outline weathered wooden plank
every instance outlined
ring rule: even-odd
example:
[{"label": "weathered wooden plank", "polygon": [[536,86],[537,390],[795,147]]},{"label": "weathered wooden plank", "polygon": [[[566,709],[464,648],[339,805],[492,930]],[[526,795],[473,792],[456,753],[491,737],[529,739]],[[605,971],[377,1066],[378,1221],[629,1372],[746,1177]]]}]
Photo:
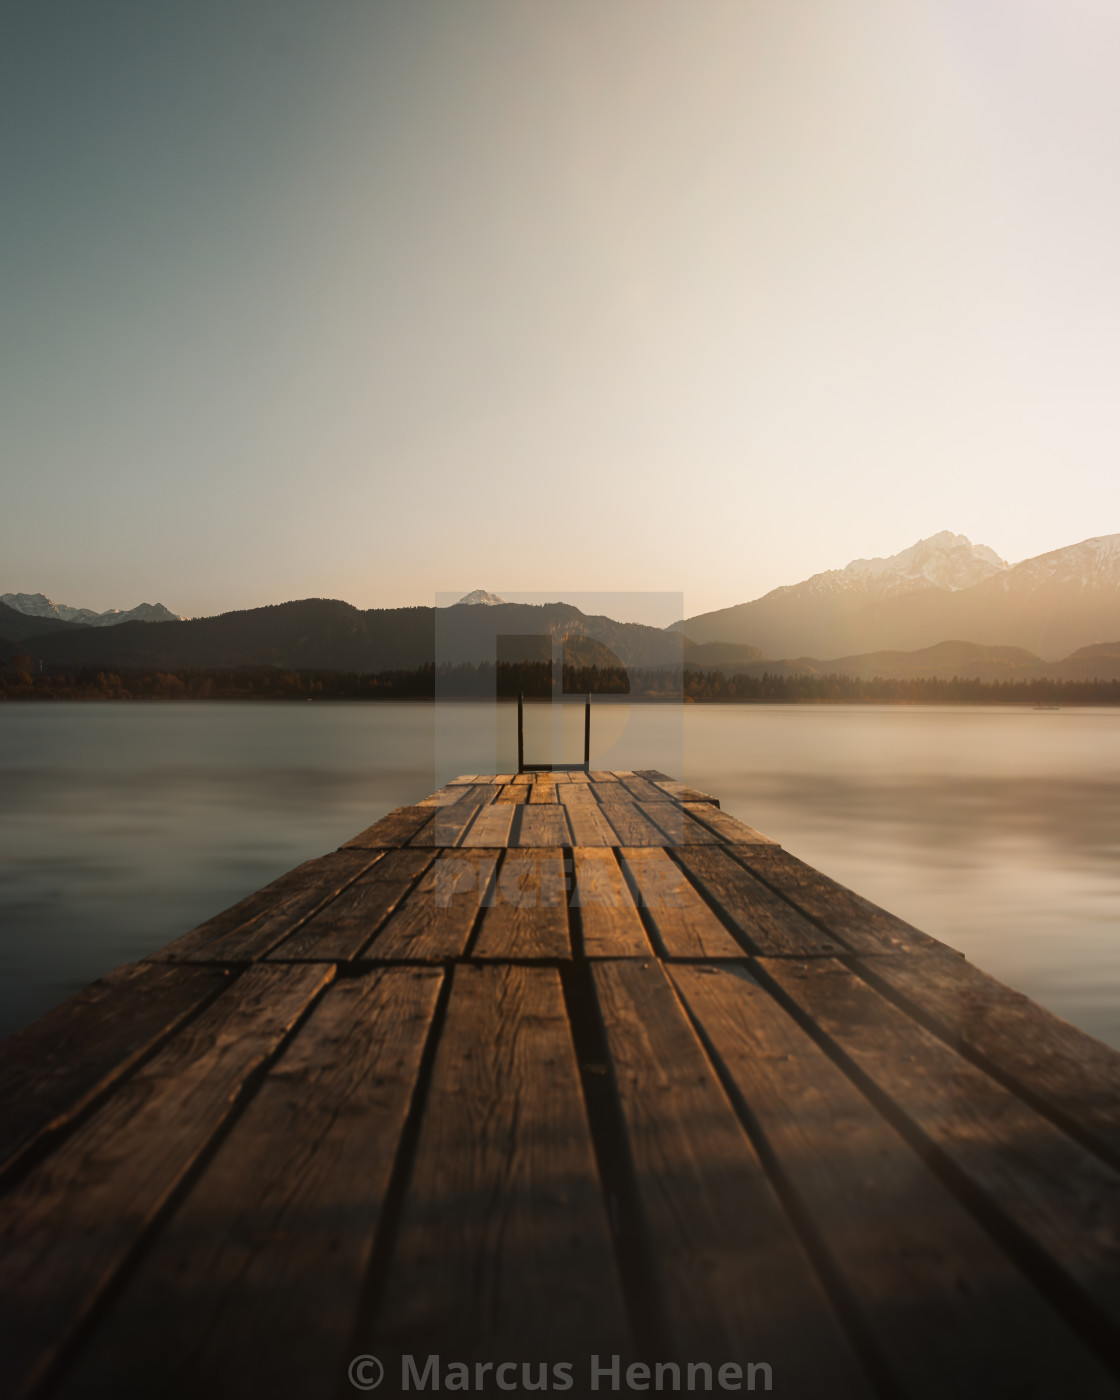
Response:
[{"label": "weathered wooden plank", "polygon": [[776,845],[771,839],[707,801],[695,802],[684,801],[681,805],[685,811],[689,812],[727,842],[742,845],[758,844],[763,845]]},{"label": "weathered wooden plank", "polygon": [[462,786],[449,784],[437,790],[416,804],[420,806],[446,806],[462,800],[465,790]]},{"label": "weathered wooden plank", "polygon": [[157,963],[125,964],[0,1043],[0,1173],[6,1173],[46,1136],[60,1129],[128,1072],[148,1052],[227,985],[231,974],[226,970]]},{"label": "weathered wooden plank", "polygon": [[385,924],[366,950],[364,956],[375,961],[414,960],[439,960],[462,956],[480,909],[492,893],[491,888],[499,852],[491,849],[461,849],[440,852],[433,863]]},{"label": "weathered wooden plank", "polygon": [[519,805],[528,803],[531,788],[527,785],[514,783],[503,787],[495,799],[495,803]]},{"label": "weathered wooden plank", "polygon": [[524,772],[515,775],[512,781],[516,785],[532,786],[534,774]]},{"label": "weathered wooden plank", "polygon": [[802,1216],[809,1220],[901,1396],[937,1400],[944,1396],[1067,1393],[1102,1396],[1115,1394],[1116,1384],[1023,1275],[902,1138],[786,1012],[750,976],[743,965],[675,966],[671,974],[707,1041],[796,1196]]},{"label": "weathered wooden plank", "polygon": [[717,908],[739,934],[745,946],[753,951],[791,956],[808,956],[834,953],[843,949],[837,940],[828,936],[735,861],[724,847],[689,846],[677,849],[676,856],[691,880]]},{"label": "weathered wooden plank", "polygon": [[572,770],[568,775],[569,782],[576,785],[585,786],[590,782],[588,773],[581,770]]},{"label": "weathered wooden plank", "polygon": [[603,804],[618,803],[633,805],[635,800],[633,796],[621,782],[616,779],[608,783],[600,781],[591,781],[586,786],[596,800]]},{"label": "weathered wooden plank", "polygon": [[932,1151],[953,1167],[985,1201],[986,1209],[1012,1226],[1082,1297],[1084,1308],[1115,1329],[1120,1323],[1120,1173],[1111,1168],[888,1001],[840,963],[830,958],[801,962],[765,958],[759,967],[811,1018],[849,1062],[871,1082],[920,1133]]},{"label": "weathered wooden plank", "polygon": [[584,955],[589,958],[618,957],[650,957],[652,952],[642,921],[622,872],[611,849],[590,847],[573,849],[574,885],[572,905],[580,910]]},{"label": "weathered wooden plank", "polygon": [[665,846],[671,843],[671,839],[643,813],[636,803],[612,801],[601,805],[601,811],[619,837],[620,844],[630,846]]},{"label": "weathered wooden plank", "polygon": [[161,1396],[228,1395],[294,1397],[326,1396],[349,1360],[348,1341],[443,973],[435,969],[388,968],[334,984],[276,1064],[81,1355],[62,1386],[62,1396],[144,1395],[158,1376]]},{"label": "weathered wooden plank", "polygon": [[642,906],[647,910],[663,955],[672,958],[742,958],[743,949],[691,883],[686,874],[670,857],[664,849],[651,848],[623,848],[620,853],[625,867],[639,891]]},{"label": "weathered wooden plank", "polygon": [[462,774],[449,781],[454,785],[468,785],[477,783],[480,779],[485,777],[485,775],[471,774]]},{"label": "weathered wooden plank", "polygon": [[451,806],[436,809],[433,821],[417,833],[410,846],[430,849],[453,847],[458,845],[484,804],[471,797]]},{"label": "weathered wooden plank", "polygon": [[346,843],[343,849],[389,847],[399,847],[409,844],[421,829],[432,820],[438,807],[419,805],[397,808]]},{"label": "weathered wooden plank", "polygon": [[592,799],[588,802],[567,805],[565,809],[571,829],[573,844],[584,847],[599,846],[616,846],[620,844],[619,837],[605,817],[599,804]]},{"label": "weathered wooden plank", "polygon": [[512,803],[496,801],[479,810],[473,822],[462,837],[460,844],[464,847],[484,846],[491,847],[503,847],[508,845],[515,808]]},{"label": "weathered wooden plank", "polygon": [[473,956],[485,959],[569,958],[571,954],[567,915],[568,882],[562,850],[557,847],[545,849],[518,849],[508,851],[500,865],[492,901],[484,911]]},{"label": "weathered wooden plank", "polygon": [[615,774],[611,772],[602,770],[589,770],[588,777],[591,782],[596,784],[611,783],[616,783],[618,780]]},{"label": "weathered wooden plank", "polygon": [[662,800],[655,803],[641,803],[640,809],[665,835],[670,845],[722,845],[721,838],[677,803]]},{"label": "weathered wooden plank", "polygon": [[655,1278],[667,1324],[664,1355],[683,1360],[703,1358],[746,1364],[765,1359],[788,1395],[871,1395],[861,1370],[746,1135],[659,964],[607,960],[593,964],[592,973],[621,1104]]},{"label": "weathered wooden plank", "polygon": [[587,784],[577,784],[573,783],[557,790],[558,801],[564,806],[589,805],[597,807],[597,803]]},{"label": "weathered wooden plank", "polygon": [[943,944],[831,879],[778,847],[750,845],[727,847],[737,860],[775,889],[786,899],[816,921],[840,942],[853,951],[869,953],[945,948]]},{"label": "weathered wooden plank", "polygon": [[578,1365],[592,1352],[605,1356],[629,1350],[624,1313],[558,973],[554,969],[511,966],[458,966],[454,980],[398,1236],[383,1307],[367,1348],[385,1359],[405,1352],[471,1361],[570,1359]]},{"label": "weathered wooden plank", "polygon": [[556,787],[552,780],[542,781],[538,775],[536,781],[531,785],[529,801],[532,804],[552,804],[557,802]]},{"label": "weathered wooden plank", "polygon": [[512,783],[516,775],[508,773],[494,775],[490,780],[493,784],[500,785],[506,785]]},{"label": "weathered wooden plank", "polygon": [[900,958],[868,959],[855,965],[860,976],[924,1021],[952,1045],[977,1055],[1020,1094],[1111,1162],[1120,1167],[1120,1053],[1077,1028],[953,954],[930,952]]},{"label": "weathered wooden plank", "polygon": [[270,961],[316,960],[321,961],[348,961],[359,955],[382,922],[403,899],[434,858],[431,851],[405,848],[390,851],[337,897],[285,939],[267,956]]},{"label": "weathered wooden plank", "polygon": [[275,945],[336,896],[383,855],[384,851],[358,848],[338,851],[304,864],[152,955],[152,960],[228,962],[252,962],[266,955]]},{"label": "weathered wooden plank", "polygon": [[98,1110],[0,1202],[0,1289],[6,1395],[20,1395],[37,1383],[65,1347],[99,1295],[108,1286],[172,1192],[228,1118],[247,1079],[260,1068],[330,980],[334,969],[318,965],[257,967],[247,970],[216,1002],[177,1032],[170,1042],[123,1083]]},{"label": "weathered wooden plank", "polygon": [[547,806],[525,805],[521,811],[521,825],[519,834],[511,840],[511,844],[523,847],[565,846],[572,843],[565,815],[567,809],[556,804]]},{"label": "weathered wooden plank", "polygon": [[488,779],[472,785],[468,788],[464,800],[475,802],[482,805],[493,801],[501,790],[501,785]]},{"label": "weathered wooden plank", "polygon": [[665,795],[678,802],[700,802],[707,803],[718,809],[720,805],[719,800],[713,796],[683,783],[672,780],[664,780],[655,782],[656,787],[662,791]]},{"label": "weathered wooden plank", "polygon": [[644,778],[651,782],[672,781],[669,775],[663,773],[659,770],[653,769],[646,769],[642,770],[634,770],[636,776]]},{"label": "weathered wooden plank", "polygon": [[620,783],[638,802],[664,802],[665,794],[657,787],[646,779],[636,774],[632,774],[625,777],[620,777]]}]

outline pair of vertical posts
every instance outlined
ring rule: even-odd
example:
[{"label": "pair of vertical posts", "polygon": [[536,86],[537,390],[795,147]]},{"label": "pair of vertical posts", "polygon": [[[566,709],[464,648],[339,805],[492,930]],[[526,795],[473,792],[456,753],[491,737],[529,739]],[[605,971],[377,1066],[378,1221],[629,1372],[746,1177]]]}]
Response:
[{"label": "pair of vertical posts", "polygon": [[518,772],[551,771],[589,771],[591,706],[590,693],[586,696],[584,719],[584,756],[582,764],[526,764],[524,760],[524,734],[523,715],[524,699],[523,692],[518,693],[517,708]]}]

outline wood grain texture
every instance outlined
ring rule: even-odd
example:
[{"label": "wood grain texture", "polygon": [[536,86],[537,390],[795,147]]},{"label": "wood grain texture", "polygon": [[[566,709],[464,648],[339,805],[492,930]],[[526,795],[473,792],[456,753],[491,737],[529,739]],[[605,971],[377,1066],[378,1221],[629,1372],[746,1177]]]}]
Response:
[{"label": "wood grain texture", "polygon": [[434,858],[430,851],[405,848],[390,851],[339,895],[274,948],[268,956],[267,961],[350,961],[359,955],[387,916],[397,907]]},{"label": "wood grain texture", "polygon": [[816,921],[847,948],[857,952],[874,953],[941,948],[945,945],[843,886],[776,846],[736,845],[727,848],[737,860],[779,892],[783,897]]},{"label": "wood grain texture", "polygon": [[616,803],[631,805],[635,804],[635,798],[625,785],[612,775],[612,779],[609,783],[592,779],[586,786],[588,790],[598,802],[603,804]]},{"label": "wood grain texture", "polygon": [[726,842],[744,845],[756,844],[763,845],[776,845],[771,839],[707,801],[695,802],[685,801],[681,804],[683,809],[709,828]]},{"label": "wood grain texture", "polygon": [[227,970],[158,963],[141,963],[122,966],[0,1043],[0,1172],[6,1173],[45,1135],[58,1131],[96,1098],[128,1073],[144,1055],[227,985],[231,975]]},{"label": "wood grain texture", "polygon": [[696,845],[721,845],[723,839],[679,804],[663,800],[658,802],[642,803],[640,809],[643,815],[653,822],[666,837],[666,843],[673,846]]},{"label": "wood grain texture", "polygon": [[664,1355],[682,1359],[717,1358],[741,1364],[766,1359],[787,1394],[802,1396],[872,1394],[819,1284],[742,1127],[659,964],[621,961],[594,963],[592,973],[625,1124],[646,1231],[668,1327]]},{"label": "wood grain texture", "polygon": [[753,951],[794,956],[822,955],[841,951],[838,941],[823,933],[799,912],[746,870],[722,847],[695,846],[678,849],[675,854],[693,884],[701,890],[738,932],[744,945]]},{"label": "wood grain texture", "polygon": [[461,785],[449,784],[439,789],[420,801],[419,806],[441,806],[450,805],[463,799],[464,789]]},{"label": "wood grain texture", "polygon": [[560,849],[510,849],[500,864],[492,902],[484,911],[473,956],[483,959],[569,958],[571,954],[567,910],[569,881],[564,857]]},{"label": "wood grain texture", "polygon": [[374,960],[440,960],[462,956],[480,909],[491,894],[491,887],[499,854],[497,850],[464,849],[441,852],[367,948],[364,956]]},{"label": "wood grain texture", "polygon": [[991,1395],[1067,1393],[1098,1396],[1114,1395],[1116,1382],[914,1151],[785,1011],[751,978],[744,965],[718,967],[676,966],[670,973],[744,1107],[758,1124],[769,1148],[826,1251],[900,1396],[937,1400],[949,1394],[984,1400]]},{"label": "wood grain texture", "polygon": [[182,1028],[153,1058],[137,1069],[96,1112],[0,1202],[0,1285],[3,1370],[7,1396],[21,1395],[39,1379],[120,1269],[170,1195],[227,1119],[248,1078],[261,1067],[330,980],[334,970],[317,965],[257,967],[248,969],[206,1011]]},{"label": "wood grain texture", "polygon": [[970,1050],[996,1069],[1017,1091],[1120,1167],[1120,1054],[955,955],[935,952],[900,958],[866,960],[856,966],[861,976],[896,1000],[905,1009],[928,1020],[952,1046]]},{"label": "wood grain texture", "polygon": [[528,803],[530,790],[529,785],[515,783],[503,787],[495,799],[495,804],[511,804],[516,805]]},{"label": "wood grain texture", "polygon": [[565,815],[566,809],[557,804],[540,806],[527,805],[522,808],[520,832],[510,843],[522,847],[566,846],[571,844],[571,837]]},{"label": "wood grain texture", "polygon": [[652,950],[640,916],[622,871],[611,848],[577,848],[573,851],[574,881],[572,906],[580,910],[584,955],[589,958],[618,957],[651,957]]},{"label": "wood grain texture", "polygon": [[720,801],[713,796],[683,783],[672,780],[656,780],[655,784],[665,795],[678,802],[703,802],[720,809]]},{"label": "wood grain texture", "polygon": [[[412,847],[429,849],[453,847],[459,845],[465,834],[485,805],[472,795],[453,805],[436,809],[433,820],[413,837],[410,843]],[[473,794],[474,789],[466,789]]]},{"label": "wood grain texture", "polygon": [[460,844],[464,847],[484,846],[489,847],[505,847],[509,842],[511,827],[515,809],[511,803],[496,801],[480,809],[471,825],[464,834]]},{"label": "wood grain texture", "polygon": [[393,1280],[368,1350],[387,1357],[404,1352],[468,1359],[573,1359],[628,1350],[623,1307],[559,978],[552,968],[460,966],[456,971],[389,1277]]},{"label": "wood grain texture", "polygon": [[566,806],[598,806],[588,784],[581,784],[571,783],[557,791],[558,802]]},{"label": "wood grain texture", "polygon": [[565,808],[572,833],[573,844],[583,847],[602,846],[618,846],[621,840],[607,819],[598,803],[592,799],[587,802],[576,803]]},{"label": "wood grain texture", "polygon": [[389,968],[333,985],[263,1083],[66,1378],[62,1396],[141,1395],[154,1376],[161,1375],[160,1396],[186,1399],[211,1394],[328,1399],[349,1360],[348,1344],[377,1227],[443,975],[439,970]]},{"label": "wood grain texture", "polygon": [[667,846],[672,840],[632,801],[609,801],[602,804],[601,811],[616,833],[622,846]]},{"label": "wood grain texture", "polygon": [[270,950],[380,859],[384,851],[347,848],[301,865],[227,911],[209,920],[152,956],[155,960],[245,963],[263,958]]},{"label": "wood grain texture", "polygon": [[424,826],[430,822],[438,809],[430,806],[418,805],[402,807],[394,810],[346,843],[343,849],[362,848],[397,847],[408,844]]},{"label": "wood grain texture", "polygon": [[641,903],[653,925],[660,953],[669,958],[742,958],[743,949],[691,883],[686,873],[671,858],[665,850],[656,848],[623,848],[620,853],[626,870],[638,890]]},{"label": "wood grain texture", "polygon": [[631,774],[618,780],[638,802],[664,802],[665,794],[651,782],[637,774]]},{"label": "wood grain texture", "polygon": [[800,963],[784,959],[763,959],[760,967],[822,1030],[855,1068],[864,1074],[985,1201],[988,1209],[1008,1222],[1048,1258],[1080,1294],[1085,1305],[1113,1327],[1120,1325],[1120,1175],[887,1001],[842,964],[826,958]]}]

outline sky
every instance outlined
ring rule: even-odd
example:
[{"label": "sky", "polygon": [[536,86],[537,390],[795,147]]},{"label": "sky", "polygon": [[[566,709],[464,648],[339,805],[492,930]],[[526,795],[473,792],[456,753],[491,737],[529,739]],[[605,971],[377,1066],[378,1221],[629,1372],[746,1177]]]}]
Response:
[{"label": "sky", "polygon": [[0,591],[30,591],[96,610],[158,601],[191,616],[315,595],[392,607],[478,587],[542,595],[682,593],[687,614],[745,601],[855,557],[889,554],[947,528],[1016,560],[1120,528],[1120,9],[1110,0],[677,0],[405,0],[0,0]]}]

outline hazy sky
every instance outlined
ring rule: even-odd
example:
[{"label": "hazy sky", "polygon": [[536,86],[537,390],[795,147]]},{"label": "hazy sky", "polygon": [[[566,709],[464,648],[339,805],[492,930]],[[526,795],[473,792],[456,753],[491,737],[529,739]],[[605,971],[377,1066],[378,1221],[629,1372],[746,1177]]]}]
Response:
[{"label": "hazy sky", "polygon": [[675,4],[458,0],[0,0],[0,585],[98,609],[156,600],[193,615],[309,595],[342,597],[362,606],[431,602],[437,590],[683,590],[688,613],[741,601],[856,556],[891,553],[945,527],[1016,559],[1120,527],[1120,7],[1111,0],[680,0]]}]

